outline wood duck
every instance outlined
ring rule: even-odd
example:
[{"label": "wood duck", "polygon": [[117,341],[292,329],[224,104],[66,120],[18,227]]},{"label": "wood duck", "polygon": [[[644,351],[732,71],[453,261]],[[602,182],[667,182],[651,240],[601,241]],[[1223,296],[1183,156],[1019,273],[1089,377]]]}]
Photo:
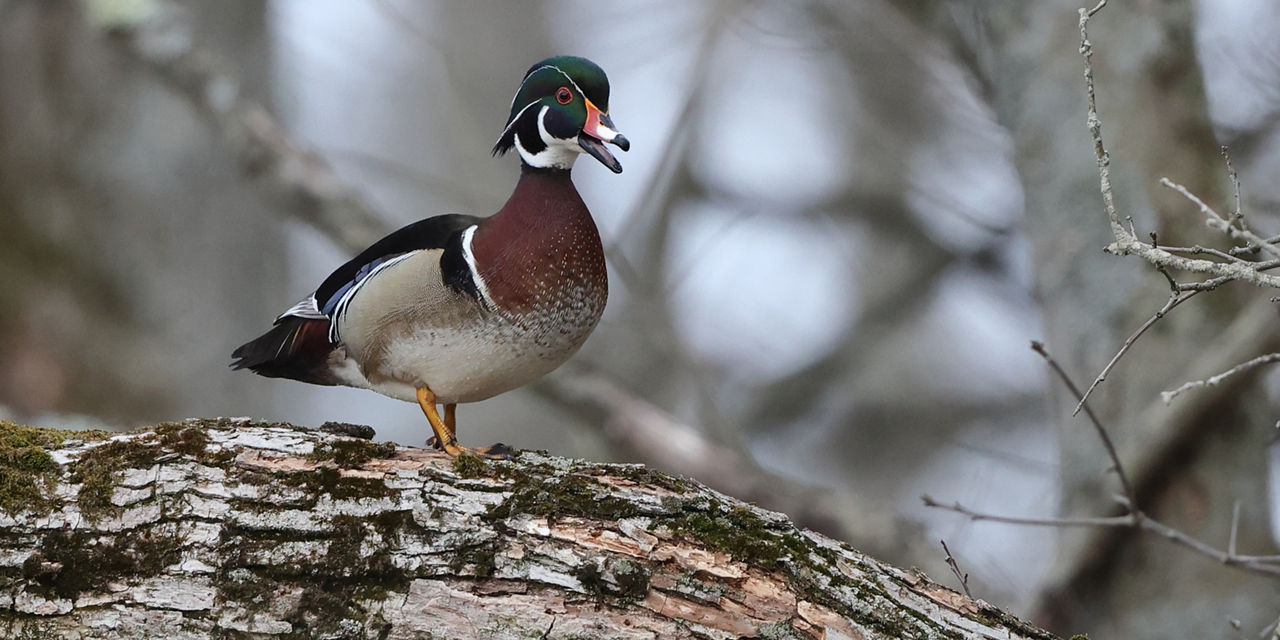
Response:
[{"label": "wood duck", "polygon": [[581,57],[561,56],[540,61],[526,72],[511,105],[509,118],[492,151],[496,157],[514,148],[522,159],[521,175],[511,196],[499,211],[487,218],[461,214],[440,215],[415,222],[384,237],[333,272],[318,289],[276,318],[272,330],[234,350],[232,368],[316,384],[358,387],[419,404],[434,430],[434,445],[455,457],[467,451],[498,458],[510,454],[503,444],[471,450],[456,443],[456,404],[480,401],[531,382],[558,367],[580,348],[601,317],[607,299],[607,279],[601,240],[592,217],[570,178],[578,154],[588,153],[617,174],[623,169],[604,143],[628,150],[630,142],[616,130],[609,116],[609,83],[601,67]]}]

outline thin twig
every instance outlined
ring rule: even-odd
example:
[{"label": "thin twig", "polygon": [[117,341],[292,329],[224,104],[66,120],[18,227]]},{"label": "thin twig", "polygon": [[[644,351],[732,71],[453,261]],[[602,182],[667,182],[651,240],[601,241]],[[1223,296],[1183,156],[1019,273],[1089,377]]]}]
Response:
[{"label": "thin twig", "polygon": [[1204,247],[1200,245],[1194,245],[1190,247],[1182,247],[1158,245],[1155,247],[1160,250],[1172,253],[1187,253],[1193,255],[1207,254],[1233,262],[1238,262],[1256,266],[1258,263],[1245,260],[1231,253],[1208,247]]},{"label": "thin twig", "polygon": [[1228,175],[1233,187],[1234,205],[1234,209],[1232,213],[1232,219],[1243,229],[1247,231],[1249,228],[1244,218],[1242,211],[1240,182],[1237,173],[1231,160],[1229,149],[1226,145],[1220,147],[1220,152],[1225,162],[1228,171]]},{"label": "thin twig", "polygon": [[968,585],[968,573],[962,573],[954,556],[950,551],[946,544],[945,540],[940,540],[941,545],[946,555],[945,561],[959,582],[965,595],[972,599],[973,597]]},{"label": "thin twig", "polygon": [[1223,216],[1182,185],[1165,178],[1160,178],[1160,184],[1176,191],[1197,206],[1206,219],[1208,225],[1234,239],[1241,240],[1252,246],[1256,246],[1273,257],[1280,258],[1280,248],[1244,227],[1233,226],[1231,220]]},{"label": "thin twig", "polygon": [[[1240,255],[1248,253],[1256,253],[1261,250],[1259,246],[1250,244],[1245,246],[1237,247],[1232,248],[1229,252],[1233,255]],[[1280,243],[1280,235],[1276,235],[1265,238],[1266,243],[1271,244]]]},{"label": "thin twig", "polygon": [[922,497],[925,506],[944,509],[960,514],[974,521],[986,521],[1031,526],[1128,528],[1133,527],[1160,537],[1224,564],[1265,576],[1280,577],[1280,557],[1238,555],[1217,549],[1200,540],[1138,512],[1123,516],[1084,518],[1029,518],[991,514],[975,511],[958,503],[943,504],[926,495]]},{"label": "thin twig", "polygon": [[1117,475],[1122,486],[1130,517],[1134,521],[1140,517],[1137,504],[1136,495],[1128,479],[1117,451],[1107,431],[1091,408],[1084,401],[1084,397],[1070,377],[1050,354],[1042,343],[1037,341],[1032,341],[1031,348],[1042,357],[1073,395],[1080,399],[1080,403],[1108,454],[1112,462],[1113,468]]},{"label": "thin twig", "polygon": [[1149,318],[1134,332],[1128,337],[1117,352],[1089,386],[1083,394],[1079,396],[1079,401],[1072,413],[1073,417],[1079,413],[1092,393],[1106,378],[1119,361],[1148,329],[1173,309],[1201,291],[1218,286],[1230,280],[1223,280],[1210,287],[1192,289],[1184,293],[1183,285],[1175,284],[1174,289],[1166,303]]},{"label": "thin twig", "polygon": [[1227,551],[1228,554],[1234,556],[1237,550],[1237,538],[1241,504],[1240,500],[1236,500],[1233,505],[1233,513]]},{"label": "thin twig", "polygon": [[961,514],[974,521],[985,521],[1030,526],[1069,527],[1130,527],[1134,526],[1133,520],[1128,516],[1091,517],[1079,518],[1041,518],[1010,516],[985,513],[975,511],[956,502],[945,504],[938,501],[926,494],[922,496],[922,502],[926,507],[939,508]]},{"label": "thin twig", "polygon": [[[1211,290],[1234,280],[1230,277],[1222,276],[1224,277],[1213,278],[1205,281],[1192,283],[1179,283],[1174,288],[1179,291],[1198,291]],[[1254,267],[1257,271],[1265,271],[1274,269],[1280,266],[1280,258],[1271,260],[1253,263]]]},{"label": "thin twig", "polygon": [[1092,45],[1087,36],[1087,21],[1105,6],[1107,0],[1102,0],[1091,10],[1079,9],[1079,25],[1081,38],[1079,51],[1085,60],[1085,76],[1087,92],[1088,109],[1087,124],[1092,137],[1099,171],[1100,183],[1104,206],[1115,237],[1120,238],[1128,235],[1121,224],[1115,203],[1110,180],[1109,167],[1110,160],[1104,144],[1101,132],[1101,122],[1097,111],[1094,79],[1091,63]]},{"label": "thin twig", "polygon": [[1228,370],[1206,379],[1187,382],[1173,390],[1161,392],[1161,398],[1166,404],[1170,404],[1175,397],[1184,392],[1194,389],[1216,386],[1228,377],[1245,372],[1260,366],[1280,361],[1280,353],[1270,353],[1252,359],[1235,366]]}]

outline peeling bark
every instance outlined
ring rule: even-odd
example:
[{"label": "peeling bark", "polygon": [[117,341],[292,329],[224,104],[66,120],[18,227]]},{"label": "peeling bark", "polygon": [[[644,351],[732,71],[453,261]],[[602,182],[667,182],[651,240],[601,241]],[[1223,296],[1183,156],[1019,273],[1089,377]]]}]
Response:
[{"label": "peeling bark", "polygon": [[0,635],[24,638],[602,638],[619,639],[696,638],[1053,638],[984,603],[968,599],[920,575],[885,565],[821,535],[798,529],[783,516],[735,500],[685,479],[653,472],[640,465],[598,464],[525,452],[512,462],[450,457],[435,451],[245,419],[177,422],[123,435],[56,432],[0,423],[0,619]]}]

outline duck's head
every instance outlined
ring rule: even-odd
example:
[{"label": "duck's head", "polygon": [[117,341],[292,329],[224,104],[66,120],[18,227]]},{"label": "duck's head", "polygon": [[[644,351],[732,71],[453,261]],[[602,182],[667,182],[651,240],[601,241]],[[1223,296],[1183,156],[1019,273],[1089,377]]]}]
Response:
[{"label": "duck's head", "polygon": [[629,141],[615,129],[609,114],[609,84],[605,73],[598,65],[584,58],[569,56],[559,56],[546,59],[532,66],[525,75],[512,103],[508,122],[493,149],[495,155],[504,153],[514,147],[527,165],[537,168],[570,169],[580,153],[588,153],[615,173],[623,171],[621,165],[604,145],[609,142],[624,151],[629,149]]}]

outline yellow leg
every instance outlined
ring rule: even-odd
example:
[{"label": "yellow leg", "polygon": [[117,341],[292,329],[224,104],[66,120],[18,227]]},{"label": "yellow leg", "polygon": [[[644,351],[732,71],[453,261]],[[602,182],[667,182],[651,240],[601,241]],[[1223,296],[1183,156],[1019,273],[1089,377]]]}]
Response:
[{"label": "yellow leg", "polygon": [[456,404],[446,404],[444,407],[444,413],[443,417],[445,426],[450,436],[453,436],[453,439],[456,440]]},{"label": "yellow leg", "polygon": [[472,449],[459,445],[456,440],[456,404],[448,404],[444,405],[445,410],[443,418],[436,407],[436,395],[426,386],[417,389],[417,399],[419,404],[431,425],[436,441],[436,446],[451,456],[456,457],[464,453],[468,453],[493,458],[510,458],[511,454],[509,449],[501,443],[478,449]]}]

